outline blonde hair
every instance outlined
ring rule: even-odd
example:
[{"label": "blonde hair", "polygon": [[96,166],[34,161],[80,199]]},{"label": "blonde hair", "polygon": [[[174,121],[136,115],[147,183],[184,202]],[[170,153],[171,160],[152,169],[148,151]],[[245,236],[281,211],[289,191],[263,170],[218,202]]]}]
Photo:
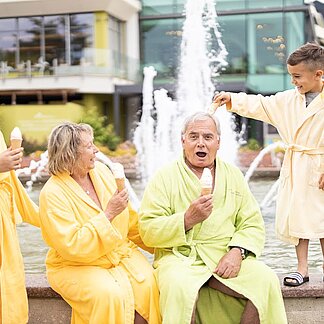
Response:
[{"label": "blonde hair", "polygon": [[79,124],[68,122],[66,122],[54,128],[51,133],[49,137],[48,146],[48,169],[51,174],[56,175],[63,172],[68,172],[71,174],[80,155],[79,149],[82,142],[81,134],[85,133],[89,134],[93,137],[93,130],[90,125],[81,123]]}]

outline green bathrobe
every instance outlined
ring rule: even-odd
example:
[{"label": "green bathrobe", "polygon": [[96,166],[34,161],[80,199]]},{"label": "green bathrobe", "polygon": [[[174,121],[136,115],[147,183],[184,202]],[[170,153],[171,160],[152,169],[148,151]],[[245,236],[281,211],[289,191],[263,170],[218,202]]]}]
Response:
[{"label": "green bathrobe", "polygon": [[[265,239],[264,224],[258,205],[251,193],[239,169],[216,158],[216,174],[212,213],[204,222],[195,225],[191,230],[184,232],[184,213],[192,202],[200,196],[201,186],[198,177],[187,167],[182,156],[178,161],[174,162],[158,171],[146,188],[142,202],[140,213],[140,233],[145,244],[151,247],[155,247],[155,255],[154,266],[160,290],[160,301],[163,323],[173,323],[189,324],[197,297],[199,293],[196,312],[196,323],[231,324],[239,323],[246,301],[226,296],[204,285],[212,275],[224,284],[252,301],[258,310],[261,323],[281,324],[287,322],[279,281],[275,273],[268,267],[256,259],[262,251]],[[240,246],[252,252],[248,258],[242,261],[240,272],[237,277],[229,279],[222,279],[213,272],[222,256],[228,251],[230,246]]]}]

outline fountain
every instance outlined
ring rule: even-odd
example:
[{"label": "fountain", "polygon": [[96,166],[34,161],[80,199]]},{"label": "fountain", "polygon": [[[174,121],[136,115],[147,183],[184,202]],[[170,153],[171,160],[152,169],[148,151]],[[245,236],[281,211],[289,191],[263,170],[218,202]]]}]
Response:
[{"label": "fountain", "polygon": [[[217,17],[214,0],[188,0],[185,10],[186,14],[182,35],[180,67],[177,92],[177,101],[172,100],[164,89],[153,91],[153,82],[156,72],[153,67],[144,68],[143,99],[142,118],[134,134],[134,142],[138,151],[138,163],[141,176],[145,181],[153,174],[155,170],[177,156],[181,152],[180,143],[181,126],[184,119],[192,113],[200,111],[207,111],[216,88],[211,80],[227,65],[226,58],[227,52],[221,39],[221,35],[218,29]],[[222,136],[224,141],[219,150],[219,155],[228,162],[235,163],[237,149],[238,145],[235,139],[232,116],[222,107],[216,113],[221,125]]]}]

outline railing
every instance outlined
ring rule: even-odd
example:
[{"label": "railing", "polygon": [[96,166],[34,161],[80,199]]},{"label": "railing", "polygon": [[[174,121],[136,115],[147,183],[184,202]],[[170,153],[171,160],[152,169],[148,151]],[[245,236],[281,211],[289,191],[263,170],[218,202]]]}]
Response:
[{"label": "railing", "polygon": [[78,64],[69,65],[64,63],[58,63],[58,59],[53,59],[51,63],[44,60],[43,57],[39,57],[37,63],[34,63],[30,60],[25,61],[18,64],[14,67],[9,65],[4,61],[0,61],[0,78],[3,79],[21,78],[22,77],[27,78],[49,76],[76,76],[97,75],[106,76],[124,79],[131,81],[139,81],[139,76],[142,76],[139,72],[139,60],[124,55],[120,55],[118,52],[104,49],[85,48],[82,52],[82,56],[78,63]]}]

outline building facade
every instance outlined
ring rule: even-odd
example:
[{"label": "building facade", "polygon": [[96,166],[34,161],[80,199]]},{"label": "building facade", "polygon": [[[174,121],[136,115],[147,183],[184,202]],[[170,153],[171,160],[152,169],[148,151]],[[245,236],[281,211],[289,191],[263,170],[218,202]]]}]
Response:
[{"label": "building facade", "polygon": [[14,126],[19,126],[25,138],[31,141],[45,142],[50,129],[65,120],[79,121],[89,108],[96,107],[100,113],[109,116],[109,121],[117,125],[117,132],[123,136],[127,128],[126,124],[131,113],[125,110],[122,102],[114,106],[114,98],[115,88],[120,85],[130,85],[139,82],[139,32],[138,17],[141,6],[140,1],[134,0],[55,0],[22,0],[0,1],[0,126],[6,136]]},{"label": "building facade", "polygon": [[[227,60],[228,66],[215,81],[218,89],[237,92],[242,91],[250,93],[272,94],[292,87],[286,68],[287,55],[305,42],[315,40],[313,17],[310,13],[312,4],[307,4],[302,0],[216,0],[216,9],[223,42],[228,52]],[[140,17],[141,45],[141,63],[154,66],[158,73],[156,84],[168,85],[172,89],[176,83],[179,62],[180,48],[185,0],[142,0],[142,9]],[[268,143],[278,136],[274,128],[259,122],[248,121],[248,126],[249,137],[255,138],[260,142]],[[241,124],[247,121],[240,119]]]},{"label": "building facade", "polygon": [[[52,127],[65,120],[79,121],[87,110],[95,107],[113,123],[117,134],[126,139],[131,139],[133,129],[140,116],[142,81],[142,67],[153,65],[158,73],[155,82],[156,87],[164,87],[173,95],[175,91],[179,62],[185,0],[55,0],[0,0],[0,126],[7,138],[13,126],[19,126],[25,135],[33,141],[44,141]],[[216,7],[222,39],[228,52],[227,60],[228,65],[215,80],[218,89],[255,93],[270,94],[292,87],[287,73],[285,62],[288,54],[306,41],[317,41],[324,45],[324,22],[319,1],[287,0],[216,0]],[[237,118],[239,128],[245,123],[248,128],[248,137],[256,138],[260,143],[270,143],[278,134],[270,125]]]}]

